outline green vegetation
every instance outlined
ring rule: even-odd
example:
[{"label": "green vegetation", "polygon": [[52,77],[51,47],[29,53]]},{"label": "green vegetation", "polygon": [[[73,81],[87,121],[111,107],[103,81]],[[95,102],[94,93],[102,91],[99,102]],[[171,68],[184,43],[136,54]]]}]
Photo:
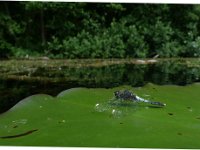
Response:
[{"label": "green vegetation", "polygon": [[73,3],[43,2],[0,2],[0,58],[24,58],[44,56],[52,58],[138,58],[153,57],[158,54],[161,57],[200,57],[200,5],[183,5],[155,4],[131,4],[109,3]]},{"label": "green vegetation", "polygon": [[[195,84],[183,87],[179,86],[160,86],[149,84],[141,88],[134,88],[127,86],[117,87],[113,89],[97,89],[77,88],[64,91],[60,93],[57,97],[53,97],[43,94],[31,96],[23,100],[6,113],[0,116],[0,145],[29,146],[73,146],[77,147],[81,146],[92,147],[121,147],[154,148],[200,148],[199,137],[200,139],[200,128],[199,124],[200,120],[200,112],[199,108],[200,102],[198,97],[200,88],[200,84]],[[130,89],[140,96],[146,98],[166,103],[168,105],[163,108],[155,108],[144,105],[137,105],[133,103],[114,103],[110,101],[113,97],[113,92],[120,89]]]}]

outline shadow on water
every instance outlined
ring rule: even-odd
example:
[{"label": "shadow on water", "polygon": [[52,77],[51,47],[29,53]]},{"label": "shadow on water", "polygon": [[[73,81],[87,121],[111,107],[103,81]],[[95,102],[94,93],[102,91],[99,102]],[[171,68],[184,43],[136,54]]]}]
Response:
[{"label": "shadow on water", "polygon": [[62,66],[58,67],[38,67],[31,71],[28,70],[9,73],[8,76],[3,69],[1,65],[0,70],[0,113],[4,112],[10,108],[14,105],[19,101],[28,96],[35,94],[42,93],[49,94],[55,96],[60,92],[67,89],[75,87],[104,88],[110,88],[122,85],[130,85],[134,87],[142,86],[149,82],[162,85],[169,84],[184,85],[199,81],[200,73],[199,66],[189,66],[185,63],[182,63],[174,61],[159,61],[158,63],[152,64],[120,64],[97,67],[86,66],[77,68],[77,67]]}]

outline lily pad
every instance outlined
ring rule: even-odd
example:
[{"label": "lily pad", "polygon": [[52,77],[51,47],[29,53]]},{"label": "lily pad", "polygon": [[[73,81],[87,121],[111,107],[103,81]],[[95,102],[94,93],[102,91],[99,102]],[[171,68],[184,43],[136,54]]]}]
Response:
[{"label": "lily pad", "polygon": [[[140,88],[133,88],[129,86],[123,86],[111,89],[102,89],[76,88],[68,90],[62,92],[56,97],[43,94],[34,95],[26,98],[17,104],[8,111],[0,116],[0,145],[19,146],[52,146],[85,147],[126,147],[149,148],[200,148],[200,108],[200,100],[199,95],[200,85],[196,84],[185,86],[171,86],[173,85],[160,86],[152,84],[148,84]],[[125,103],[112,103],[113,92],[122,89],[129,89],[141,97],[168,104],[162,108],[156,108],[143,104]]]}]

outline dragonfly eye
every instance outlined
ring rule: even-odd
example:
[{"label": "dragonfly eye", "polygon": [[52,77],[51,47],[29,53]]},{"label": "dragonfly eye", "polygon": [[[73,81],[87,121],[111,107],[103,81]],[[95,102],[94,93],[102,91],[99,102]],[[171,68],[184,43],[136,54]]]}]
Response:
[{"label": "dragonfly eye", "polygon": [[114,94],[116,98],[119,98],[120,96],[120,92],[119,91],[115,91]]}]

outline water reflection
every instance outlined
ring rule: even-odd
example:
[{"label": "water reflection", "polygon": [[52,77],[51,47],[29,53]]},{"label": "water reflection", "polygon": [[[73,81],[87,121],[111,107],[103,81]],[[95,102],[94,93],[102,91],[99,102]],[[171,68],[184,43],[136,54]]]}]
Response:
[{"label": "water reflection", "polygon": [[75,87],[86,87],[95,88],[100,87],[109,88],[119,86],[121,85],[142,86],[149,82],[157,84],[171,84],[184,85],[199,81],[200,73],[199,65],[189,66],[184,63],[179,63],[172,61],[160,61],[159,63],[151,64],[122,64],[99,67],[94,67],[88,66],[79,68],[63,66],[55,67],[40,67],[30,71],[14,72],[8,75],[2,75],[1,76],[2,72],[0,72],[0,96],[1,94],[0,103],[0,113],[7,110],[19,101],[24,98],[33,94],[42,93],[49,94],[55,96],[60,92],[67,89]]}]

